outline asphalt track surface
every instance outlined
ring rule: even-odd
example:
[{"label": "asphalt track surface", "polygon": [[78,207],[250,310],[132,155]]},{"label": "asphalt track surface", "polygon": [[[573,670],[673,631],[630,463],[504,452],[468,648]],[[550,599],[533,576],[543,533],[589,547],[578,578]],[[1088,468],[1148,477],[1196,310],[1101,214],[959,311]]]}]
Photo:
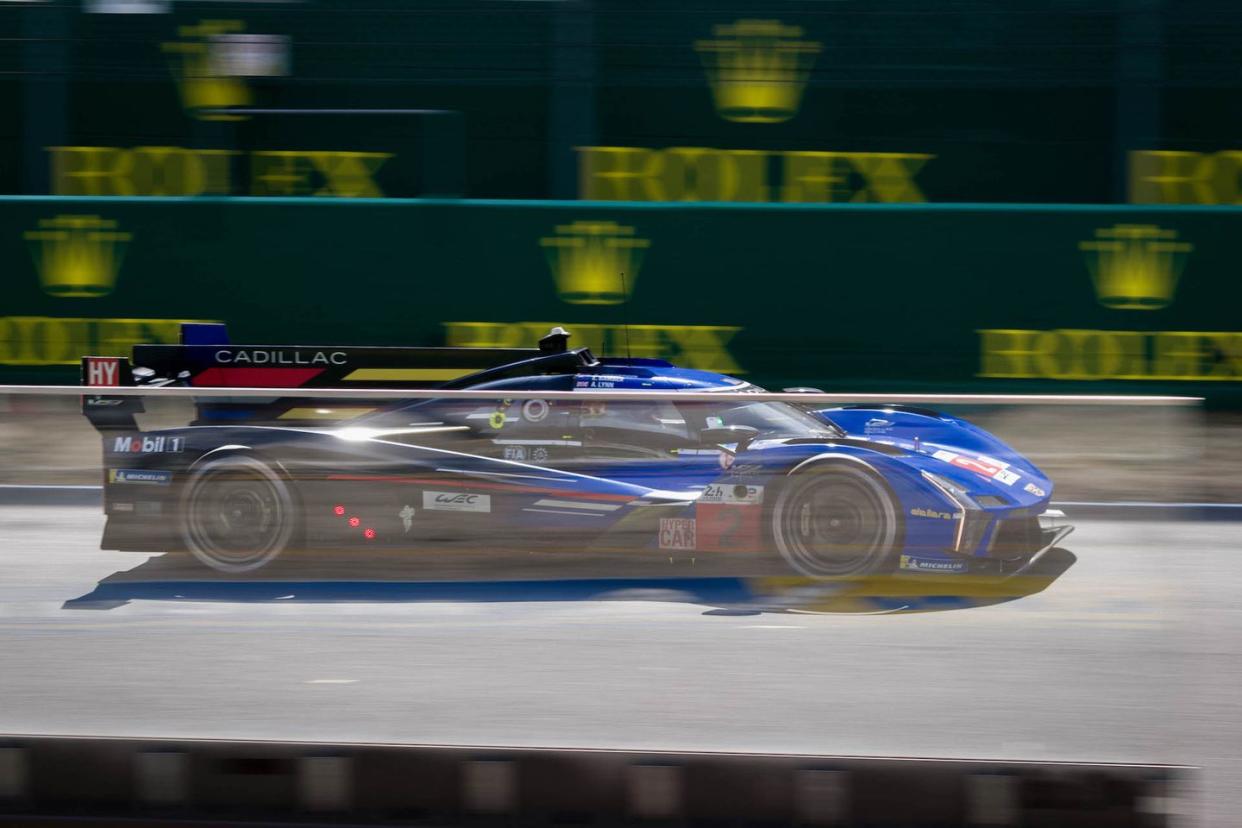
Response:
[{"label": "asphalt track surface", "polygon": [[828,611],[788,611],[789,605],[741,606],[728,579],[698,578],[682,590],[638,582],[612,589],[609,600],[584,600],[601,590],[548,580],[523,585],[411,583],[409,571],[369,570],[356,564],[316,581],[302,581],[279,569],[277,581],[218,581],[178,557],[98,551],[102,519],[96,507],[0,505],[0,732],[95,735],[774,751],[847,754],[1180,763],[1204,766],[1193,824],[1232,825],[1242,810],[1242,611],[1242,522],[1083,520],[1066,542],[1060,575],[1015,601],[909,601],[918,612],[884,612],[898,604],[810,602]]}]

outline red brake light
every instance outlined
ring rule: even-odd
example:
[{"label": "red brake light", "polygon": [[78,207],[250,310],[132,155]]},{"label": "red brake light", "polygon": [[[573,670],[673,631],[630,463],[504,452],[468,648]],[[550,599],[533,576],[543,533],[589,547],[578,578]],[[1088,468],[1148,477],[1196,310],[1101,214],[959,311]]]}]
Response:
[{"label": "red brake light", "polygon": [[343,516],[345,513],[345,507],[342,505],[334,505],[333,510],[334,514],[338,516]]},{"label": "red brake light", "polygon": [[360,524],[360,518],[356,517],[351,517],[347,520],[350,527],[358,527]]},{"label": "red brake light", "polygon": [[376,538],[376,531],[372,528],[368,528],[363,531],[364,538],[370,540]]}]

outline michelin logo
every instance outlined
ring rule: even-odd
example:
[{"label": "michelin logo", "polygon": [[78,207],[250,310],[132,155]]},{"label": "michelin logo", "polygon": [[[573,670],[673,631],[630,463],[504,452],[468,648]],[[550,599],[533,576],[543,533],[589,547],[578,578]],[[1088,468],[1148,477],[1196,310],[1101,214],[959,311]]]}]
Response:
[{"label": "michelin logo", "polygon": [[168,485],[172,482],[173,473],[169,471],[155,470],[141,470],[111,469],[108,473],[109,483],[122,484]]},{"label": "michelin logo", "polygon": [[899,564],[901,570],[936,572],[965,572],[968,566],[966,561],[955,560],[918,558],[913,556],[901,555]]}]

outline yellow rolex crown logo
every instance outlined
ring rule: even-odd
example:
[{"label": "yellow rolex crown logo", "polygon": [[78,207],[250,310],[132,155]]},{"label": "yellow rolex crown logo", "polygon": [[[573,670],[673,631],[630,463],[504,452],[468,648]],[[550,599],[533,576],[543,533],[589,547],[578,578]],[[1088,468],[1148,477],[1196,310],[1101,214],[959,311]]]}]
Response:
[{"label": "yellow rolex crown logo", "polygon": [[714,39],[696,41],[695,47],[704,63],[717,111],[728,121],[771,123],[789,120],[797,113],[805,86],[816,57],[822,48],[819,42],[801,40],[803,33],[801,27],[787,26],[776,20],[741,19],[727,25],[718,25],[713,28]]},{"label": "yellow rolex crown logo", "polygon": [[571,224],[556,226],[556,235],[539,239],[556,281],[558,295],[563,301],[576,304],[619,304],[628,300],[633,290],[644,250],[650,246],[650,240],[635,237],[635,229],[607,221],[578,221]]},{"label": "yellow rolex crown logo", "polygon": [[1110,308],[1135,310],[1152,310],[1162,308],[1171,303],[1185,261],[1193,245],[1176,241],[1178,232],[1152,225],[1135,225],[1119,224],[1112,227],[1095,230],[1095,240],[1081,242],[1078,247],[1087,254],[1088,264],[1100,303]]},{"label": "yellow rolex crown logo", "polygon": [[248,106],[252,102],[249,88],[241,78],[221,76],[213,64],[211,44],[214,37],[243,31],[245,27],[243,21],[207,19],[195,25],[178,27],[178,34],[183,40],[162,43],[163,52],[174,56],[172,68],[184,109],[199,120],[242,120],[247,116],[216,111],[223,109]]},{"label": "yellow rolex crown logo", "polygon": [[100,297],[113,290],[126,244],[133,238],[131,233],[118,231],[116,222],[92,215],[59,215],[51,219],[40,220],[38,229],[25,232],[24,237],[30,243],[41,285],[47,293],[61,297]]}]

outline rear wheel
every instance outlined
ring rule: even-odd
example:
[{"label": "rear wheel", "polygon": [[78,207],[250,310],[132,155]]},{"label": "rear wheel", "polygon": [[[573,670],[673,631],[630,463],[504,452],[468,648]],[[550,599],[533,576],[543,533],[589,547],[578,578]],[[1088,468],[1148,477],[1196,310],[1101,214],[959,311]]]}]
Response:
[{"label": "rear wheel", "polygon": [[206,463],[192,472],[181,500],[182,535],[187,548],[198,560],[217,571],[233,573],[248,572],[262,567],[280,554],[290,543],[294,535],[296,516],[293,496],[286,480],[266,464],[254,458],[242,455],[230,455]]},{"label": "rear wheel", "polygon": [[771,515],[773,535],[776,547],[787,562],[802,574],[814,577],[836,577],[872,574],[891,569],[900,533],[901,521],[893,496],[880,478],[865,468],[833,463],[794,473],[778,496]]}]

